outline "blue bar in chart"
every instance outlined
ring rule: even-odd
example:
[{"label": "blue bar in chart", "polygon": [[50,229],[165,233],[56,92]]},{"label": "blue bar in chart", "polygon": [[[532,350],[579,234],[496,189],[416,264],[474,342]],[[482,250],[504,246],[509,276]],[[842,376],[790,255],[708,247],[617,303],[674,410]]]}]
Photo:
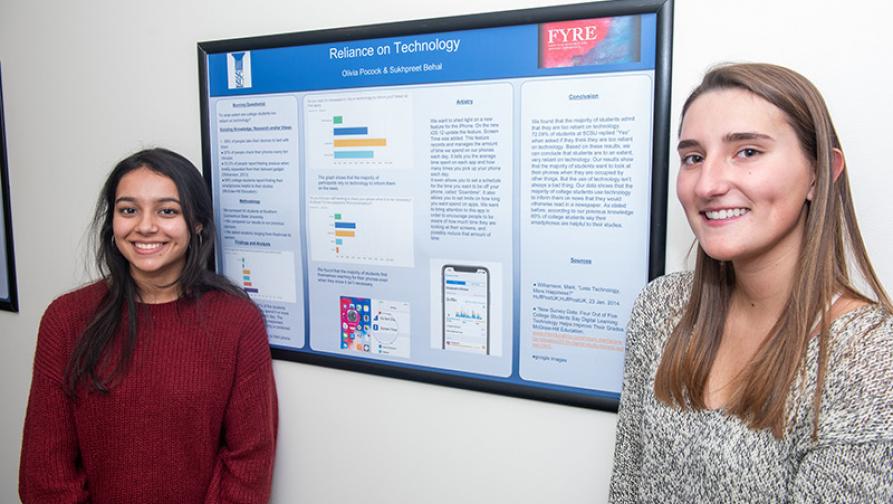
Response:
[{"label": "blue bar in chart", "polygon": [[334,151],[334,159],[372,159],[374,156],[374,151]]},{"label": "blue bar in chart", "polygon": [[368,127],[340,127],[338,128],[334,128],[333,134],[336,136],[347,135],[368,135]]}]

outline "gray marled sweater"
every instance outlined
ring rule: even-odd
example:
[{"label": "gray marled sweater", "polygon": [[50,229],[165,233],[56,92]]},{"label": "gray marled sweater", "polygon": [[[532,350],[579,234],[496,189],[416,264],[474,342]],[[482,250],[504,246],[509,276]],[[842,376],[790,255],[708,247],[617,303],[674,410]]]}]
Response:
[{"label": "gray marled sweater", "polygon": [[893,316],[874,304],[844,314],[832,324],[829,363],[820,418],[818,442],[812,441],[812,399],[815,388],[818,350],[817,339],[812,340],[807,353],[807,378],[794,386],[790,400],[792,419],[786,436],[776,440],[769,431],[752,431],[741,421],[718,410],[684,411],[657,402],[652,391],[663,345],[680,318],[691,287],[691,273],[676,273],[657,279],[647,286],[635,304],[628,329],[624,382],[618,420],[614,466],[609,498],[614,503],[642,502],[741,503],[820,502],[893,503]]}]

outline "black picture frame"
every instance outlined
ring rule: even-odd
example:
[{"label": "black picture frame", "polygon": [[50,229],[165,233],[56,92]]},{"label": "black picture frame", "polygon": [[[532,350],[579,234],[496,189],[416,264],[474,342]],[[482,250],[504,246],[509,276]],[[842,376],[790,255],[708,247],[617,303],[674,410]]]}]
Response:
[{"label": "black picture frame", "polygon": [[[673,0],[612,0],[607,1],[420,20],[233,39],[201,42],[197,44],[203,174],[213,195],[212,166],[212,146],[210,136],[210,92],[208,59],[210,55],[239,51],[248,51],[305,45],[428,34],[460,30],[482,29],[574,19],[652,14],[656,15],[655,54],[650,233],[648,279],[663,275],[665,266],[666,230],[672,52]],[[392,366],[381,362],[339,358],[321,353],[273,348],[271,353],[275,359],[304,363],[351,371],[568,405],[617,412],[618,398],[589,396],[571,392],[529,387],[517,384],[486,380],[455,374]]]},{"label": "black picture frame", "polygon": [[[0,68],[0,200],[0,212],[2,212],[2,231],[3,245],[0,249],[0,268],[4,268],[6,278],[4,284],[0,286],[0,310],[15,312],[19,311],[14,252],[11,206],[7,148],[6,142],[2,80],[2,68]],[[4,289],[8,295],[3,296]]]}]

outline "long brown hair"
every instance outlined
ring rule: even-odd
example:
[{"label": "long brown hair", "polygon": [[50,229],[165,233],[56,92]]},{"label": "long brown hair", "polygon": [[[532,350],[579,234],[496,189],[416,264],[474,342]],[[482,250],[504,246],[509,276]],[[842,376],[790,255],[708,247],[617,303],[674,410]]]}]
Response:
[{"label": "long brown hair", "polygon": [[[835,293],[841,293],[869,302],[874,302],[856,289],[850,277],[851,265],[873,292],[877,302],[890,309],[890,301],[872,267],[856,221],[846,170],[835,179],[833,175],[834,149],[842,148],[825,103],[817,89],[803,76],[786,68],[765,64],[734,64],[712,68],[687,99],[682,109],[682,118],[697,98],[710,91],[733,89],[745,90],[779,108],[797,135],[801,148],[815,169],[815,196],[806,209],[805,236],[790,294],[783,312],[737,381],[726,411],[740,418],[752,429],[770,429],[776,438],[783,437],[786,427],[788,395],[799,373],[803,370],[811,332],[816,321],[820,322],[817,386],[813,400],[813,436],[817,436],[818,420],[829,349],[829,326],[828,311]],[[685,409],[706,409],[704,389],[719,346],[735,281],[733,264],[712,259],[698,246],[691,294],[681,319],[668,340],[656,376],[654,395],[664,403]]]},{"label": "long brown hair", "polygon": [[[137,152],[117,164],[107,178],[97,202],[93,223],[96,245],[96,265],[108,287],[108,291],[74,348],[65,370],[65,392],[74,398],[79,383],[84,382],[92,389],[106,394],[116,380],[125,374],[136,346],[137,336],[137,302],[139,297],[136,284],[130,273],[130,266],[113,241],[113,224],[115,201],[118,185],[124,176],[137,169],[146,168],[173,181],[176,186],[190,238],[184,268],[177,282],[184,297],[199,298],[203,292],[218,290],[242,297],[248,296],[223,276],[215,274],[208,269],[213,252],[215,231],[211,198],[200,172],[187,158],[161,147]],[[115,359],[112,350],[122,321],[126,321],[126,337],[122,336],[120,351]]]}]

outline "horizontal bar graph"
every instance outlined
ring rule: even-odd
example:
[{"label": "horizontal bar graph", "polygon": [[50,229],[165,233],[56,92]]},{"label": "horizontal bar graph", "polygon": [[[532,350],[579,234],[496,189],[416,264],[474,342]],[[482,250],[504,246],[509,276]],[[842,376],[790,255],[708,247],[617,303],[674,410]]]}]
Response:
[{"label": "horizontal bar graph", "polygon": [[331,197],[311,197],[308,202],[309,224],[308,233],[312,260],[318,262],[334,262],[356,264],[370,264],[412,267],[414,262],[412,213],[413,209],[412,200],[407,198]]},{"label": "horizontal bar graph", "polygon": [[[387,138],[337,138],[343,136],[357,136],[361,137],[369,134],[369,128],[366,126],[354,126],[352,127],[337,127],[333,128],[333,134],[335,137],[332,142],[333,152],[333,158],[336,160],[363,160],[374,159],[376,154],[376,150],[339,150],[345,148],[368,147],[387,147]],[[344,116],[332,116],[333,124],[344,124]]]},{"label": "horizontal bar graph", "polygon": [[303,104],[306,125],[306,141],[309,166],[316,170],[370,169],[407,170],[413,166],[413,148],[414,124],[409,118],[413,117],[412,102],[408,94],[397,92],[365,92],[349,93],[351,94],[327,93],[308,95]]},{"label": "horizontal bar graph", "polygon": [[247,267],[246,263],[245,258],[242,258],[242,287],[245,292],[250,294],[253,293],[259,293],[258,289],[253,286],[251,275],[251,269]]},{"label": "horizontal bar graph", "polygon": [[336,254],[341,254],[341,248],[344,243],[344,238],[355,238],[357,225],[356,222],[346,221],[342,220],[342,213],[334,213],[335,242],[336,248],[335,250]]},{"label": "horizontal bar graph", "polygon": [[227,277],[255,300],[275,301],[287,303],[296,303],[297,295],[296,270],[295,254],[290,251],[274,251],[230,248],[224,251],[222,259],[222,271]]}]

